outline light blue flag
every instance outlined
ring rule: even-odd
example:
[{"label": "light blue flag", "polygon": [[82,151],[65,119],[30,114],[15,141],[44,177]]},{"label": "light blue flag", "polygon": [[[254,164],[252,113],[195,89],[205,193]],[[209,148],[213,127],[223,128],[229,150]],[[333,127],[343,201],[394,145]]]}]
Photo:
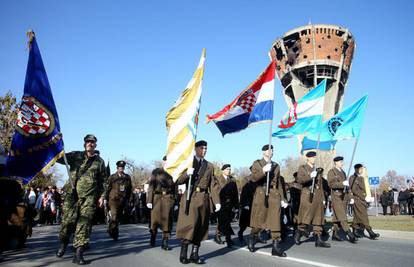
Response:
[{"label": "light blue flag", "polygon": [[323,144],[323,148],[322,146],[321,149],[325,148],[329,150],[332,149],[336,142],[336,141],[341,140],[353,138],[358,138],[360,134],[361,128],[366,107],[367,106],[368,96],[366,95],[359,100],[336,115],[327,121],[322,124],[320,130],[316,129],[309,133],[303,140],[302,145],[308,149],[312,149],[316,148],[319,132],[320,131],[320,144]]},{"label": "light blue flag", "polygon": [[325,79],[313,89],[295,103],[289,110],[282,120],[281,120],[275,133],[273,133],[273,137],[284,138],[289,138],[301,134],[305,134],[315,128],[319,128],[322,122],[322,118],[324,106],[324,102],[326,86],[326,79]]}]

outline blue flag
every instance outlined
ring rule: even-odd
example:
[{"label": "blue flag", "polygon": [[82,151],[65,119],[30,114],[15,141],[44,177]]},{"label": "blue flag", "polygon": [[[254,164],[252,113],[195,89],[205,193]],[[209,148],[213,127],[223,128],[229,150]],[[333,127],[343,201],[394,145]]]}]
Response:
[{"label": "blue flag", "polygon": [[311,149],[315,149],[317,145],[318,136],[320,130],[320,149],[331,150],[334,146],[337,140],[341,140],[359,137],[364,115],[368,100],[368,96],[366,95],[356,102],[331,118],[323,123],[320,129],[315,129],[306,136],[303,140],[302,144],[303,148],[302,150]]},{"label": "blue flag", "polygon": [[38,174],[45,171],[57,161],[63,154],[63,143],[58,116],[51,90],[34,33],[32,34],[29,45],[30,49],[24,88],[24,92],[18,113],[14,135],[12,141],[10,152],[7,159],[7,171],[10,176],[16,176],[22,178],[25,185]]}]

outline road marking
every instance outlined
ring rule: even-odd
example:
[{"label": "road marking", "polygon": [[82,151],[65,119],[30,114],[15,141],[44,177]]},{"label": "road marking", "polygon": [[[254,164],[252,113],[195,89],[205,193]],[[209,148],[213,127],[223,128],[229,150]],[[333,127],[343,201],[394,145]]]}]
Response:
[{"label": "road marking", "polygon": [[[258,251],[257,250],[253,253],[267,256],[269,256],[275,259],[279,259],[283,260],[292,261],[300,263],[302,263],[314,266],[323,267],[339,267],[341,266],[335,265],[333,265],[319,262],[292,257],[286,256],[288,257],[282,257],[272,256],[270,252]],[[240,250],[251,252],[247,249],[249,248],[240,247],[235,245],[232,247],[236,247]],[[203,242],[210,243],[216,243],[212,240],[207,240]]]}]

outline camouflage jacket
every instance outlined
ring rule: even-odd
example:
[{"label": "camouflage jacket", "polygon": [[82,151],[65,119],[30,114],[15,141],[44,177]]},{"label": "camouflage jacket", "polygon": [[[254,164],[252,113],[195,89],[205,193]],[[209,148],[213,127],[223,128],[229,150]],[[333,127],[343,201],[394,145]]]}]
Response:
[{"label": "camouflage jacket", "polygon": [[[67,160],[70,167],[70,178],[75,185],[78,196],[80,198],[105,196],[105,191],[107,174],[105,164],[103,159],[97,154],[90,158],[86,156],[85,152],[81,151],[73,151],[75,152],[66,153]],[[64,164],[63,158],[58,160],[59,163]],[[88,159],[92,161],[88,169]],[[80,176],[76,182],[77,173]],[[71,192],[71,187],[69,184],[69,192]]]}]

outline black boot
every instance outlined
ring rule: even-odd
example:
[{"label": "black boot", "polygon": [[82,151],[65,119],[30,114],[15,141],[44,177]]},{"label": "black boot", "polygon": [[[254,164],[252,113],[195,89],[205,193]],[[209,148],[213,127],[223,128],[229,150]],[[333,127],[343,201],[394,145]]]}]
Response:
[{"label": "black boot", "polygon": [[162,245],[161,248],[165,250],[170,250],[170,248],[168,244],[168,238],[164,237],[162,241]]},{"label": "black boot", "polygon": [[354,234],[353,234],[351,230],[348,230],[346,233],[348,237],[349,242],[354,243],[356,243],[357,239]]},{"label": "black boot", "polygon": [[224,243],[221,238],[221,235],[220,234],[216,234],[214,238],[214,241],[218,244],[224,244]]},{"label": "black boot", "polygon": [[330,244],[326,242],[321,239],[320,235],[316,235],[315,247],[329,248],[330,246]]},{"label": "black boot", "polygon": [[272,242],[272,253],[271,251],[272,256],[286,257],[286,253],[283,251],[282,250],[280,246],[280,241],[274,240]]},{"label": "black boot", "polygon": [[76,248],[74,257],[72,262],[79,265],[84,265],[88,263],[84,260],[83,255],[84,250],[83,246],[81,246]]},{"label": "black boot", "polygon": [[300,240],[303,235],[303,232],[299,229],[298,228],[295,232],[294,239],[296,245],[300,245],[301,243],[301,241]]},{"label": "black boot", "polygon": [[243,233],[239,231],[238,234],[238,238],[241,243],[245,242],[244,241],[244,238]]},{"label": "black boot", "polygon": [[113,230],[112,237],[114,241],[117,241],[118,240],[119,234],[119,230],[120,229],[116,228]]},{"label": "black boot", "polygon": [[376,240],[380,235],[381,234],[375,233],[373,232],[372,228],[368,228],[367,230],[369,234],[369,238],[372,240]]},{"label": "black boot", "polygon": [[201,258],[199,256],[199,246],[195,245],[193,245],[191,254],[189,260],[191,262],[197,264],[203,264],[206,262]]},{"label": "black boot", "polygon": [[62,242],[61,240],[60,246],[57,252],[56,251],[56,256],[58,257],[62,257],[65,253],[68,243],[66,242]]},{"label": "black boot", "polygon": [[255,247],[257,236],[253,234],[250,234],[250,236],[248,242],[248,248],[250,252],[254,252],[255,251]]},{"label": "black boot", "polygon": [[343,240],[339,235],[338,231],[334,230],[332,234],[332,240],[335,241],[343,241]]},{"label": "black boot", "polygon": [[187,243],[182,243],[181,246],[180,258],[179,258],[181,263],[184,264],[188,264],[189,262],[188,257],[187,259],[188,245]]},{"label": "black boot", "polygon": [[356,235],[354,236],[358,238],[362,238],[364,237],[363,230],[361,233],[361,229],[357,228],[353,228],[353,234]]},{"label": "black boot", "polygon": [[233,246],[233,242],[231,238],[231,236],[226,236],[226,239],[227,247],[230,248]]},{"label": "black boot", "polygon": [[156,234],[151,231],[150,244],[151,247],[154,247],[155,245],[156,238]]}]

